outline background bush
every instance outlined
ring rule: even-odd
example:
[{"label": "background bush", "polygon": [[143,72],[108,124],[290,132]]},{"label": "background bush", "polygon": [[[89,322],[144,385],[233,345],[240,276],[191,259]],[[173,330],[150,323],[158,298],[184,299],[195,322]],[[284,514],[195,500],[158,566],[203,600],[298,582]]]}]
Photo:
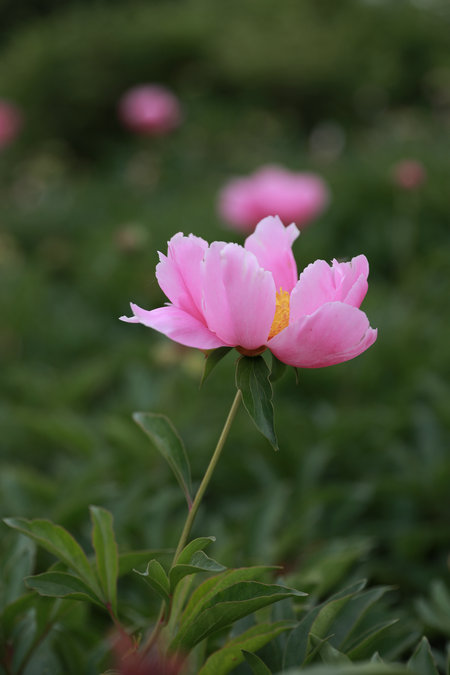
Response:
[{"label": "background bush", "polygon": [[[396,585],[391,616],[411,616],[410,638],[427,632],[441,664],[449,626],[428,597],[431,580],[439,577],[448,588],[450,458],[448,452],[450,347],[448,342],[450,57],[448,49],[449,13],[444,4],[420,8],[408,2],[361,3],[354,0],[273,3],[265,0],[217,2],[196,0],[117,3],[3,4],[10,29],[1,31],[0,94],[23,106],[26,123],[20,140],[0,155],[0,293],[1,429],[0,513],[4,516],[48,517],[68,528],[89,547],[88,504],[99,504],[114,512],[119,548],[165,548],[175,544],[183,521],[182,498],[169,473],[130,418],[135,409],[168,413],[185,439],[196,479],[203,471],[233,395],[233,355],[229,355],[200,391],[198,387],[203,357],[145,329],[119,323],[131,300],[151,309],[164,301],[153,276],[158,251],[177,230],[211,239],[240,239],[221,225],[214,210],[217,191],[230,175],[248,172],[263,163],[282,163],[294,170],[317,170],[329,181],[333,201],[324,217],[304,231],[294,249],[300,269],[316,258],[348,258],[364,251],[371,264],[370,289],[363,308],[379,331],[378,343],[361,358],[338,367],[300,372],[298,386],[291,372],[275,386],[275,410],[281,450],[275,455],[244,414],[239,415],[195,529],[197,534],[216,534],[215,556],[228,565],[282,563],[299,588],[321,596],[363,575],[373,584]],[[116,100],[126,88],[144,80],[169,84],[181,98],[186,122],[171,137],[152,141],[129,137],[116,119]],[[403,192],[392,182],[392,165],[409,155],[423,161],[428,182],[415,192]],[[75,645],[84,620],[93,664],[99,639],[108,631],[103,618],[81,608],[65,626]],[[148,615],[148,607],[132,581],[123,583],[122,592]],[[74,645],[73,673],[87,668],[87,656]],[[1,546],[8,552],[16,537],[1,527]],[[42,570],[51,561],[40,552],[34,569]]]}]

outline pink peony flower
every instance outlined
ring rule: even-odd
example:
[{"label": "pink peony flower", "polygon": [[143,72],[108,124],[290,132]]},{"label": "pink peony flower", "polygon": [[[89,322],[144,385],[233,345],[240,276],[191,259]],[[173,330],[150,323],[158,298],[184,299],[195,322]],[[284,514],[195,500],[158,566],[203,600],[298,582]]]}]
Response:
[{"label": "pink peony flower", "polygon": [[426,180],[427,176],[425,168],[421,162],[413,159],[405,159],[394,165],[392,172],[393,182],[399,187],[405,190],[414,190],[420,187]]},{"label": "pink peony flower", "polygon": [[22,116],[18,108],[14,105],[4,100],[0,100],[0,148],[5,147],[15,139],[22,125]]},{"label": "pink peony flower", "polygon": [[121,120],[125,126],[135,133],[147,135],[164,135],[179,125],[181,121],[181,110],[179,102],[175,95],[164,87],[157,85],[142,85],[131,89],[123,95],[119,102],[118,113]]},{"label": "pink peony flower", "polygon": [[236,229],[250,232],[261,219],[269,215],[278,215],[282,221],[289,223],[294,222],[301,228],[321,213],[329,202],[329,191],[324,181],[317,175],[310,173],[293,173],[276,166],[265,166],[248,177],[233,179],[224,187],[219,196],[219,212],[223,219]]},{"label": "pink peony flower", "polygon": [[286,228],[278,217],[266,217],[257,226],[254,233],[246,239],[244,247],[234,243],[214,242],[210,245],[204,240],[191,234],[187,237],[178,232],[169,242],[167,256],[160,254],[160,261],[156,268],[156,276],[160,286],[170,301],[166,306],[149,311],[131,303],[133,317],[120,317],[124,321],[143,324],[156,330],[182,345],[207,350],[223,346],[234,346],[244,355],[256,355],[268,349],[282,362],[296,367],[313,368],[332,365],[354,358],[374,343],[378,332],[371,328],[365,313],[358,309],[367,292],[368,262],[364,255],[356,256],[350,263],[333,261],[331,266],[321,259],[307,266],[298,279],[296,265],[291,248],[300,231],[292,224]]}]

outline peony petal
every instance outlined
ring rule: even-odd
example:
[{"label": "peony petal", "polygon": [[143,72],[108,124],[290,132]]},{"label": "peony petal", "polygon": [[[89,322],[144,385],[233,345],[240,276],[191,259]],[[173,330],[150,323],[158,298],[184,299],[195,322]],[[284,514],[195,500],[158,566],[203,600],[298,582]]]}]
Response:
[{"label": "peony petal", "polygon": [[200,321],[183,310],[171,305],[166,306],[149,311],[143,309],[131,302],[131,308],[133,312],[134,316],[130,317],[120,317],[123,321],[131,323],[140,323],[146,326],[154,329],[162,333],[171,339],[185,346],[203,349],[213,349],[222,346],[226,344],[215,335]]},{"label": "peony petal", "polygon": [[371,328],[364,312],[350,305],[340,302],[333,302],[322,305],[313,315],[303,317],[293,323],[270,340],[267,344],[269,348],[280,361],[296,367],[313,368],[328,366],[349,360],[363,352],[375,342],[377,335],[377,331]]},{"label": "peony petal", "polygon": [[214,242],[206,253],[205,260],[204,312],[208,327],[226,344],[243,347],[250,350],[256,349],[266,343],[275,312],[275,285],[271,273],[262,269],[254,255],[237,244],[226,244]]},{"label": "peony petal", "polygon": [[307,266],[301,274],[298,282],[292,291],[290,301],[290,323],[294,322],[304,315],[310,315],[325,303],[337,301],[359,307],[367,291],[368,262],[365,256],[361,255],[344,264],[333,261],[332,267],[323,260],[318,260]]},{"label": "peony petal", "polygon": [[168,244],[168,256],[160,255],[160,261],[156,268],[156,276],[160,286],[170,301],[177,307],[187,312],[198,319],[203,321],[202,306],[202,285],[203,267],[202,262],[208,246],[207,242],[202,239],[191,234],[186,238],[182,233],[178,233],[171,238]]},{"label": "peony petal", "polygon": [[369,265],[366,256],[360,255],[355,257],[349,262],[339,263],[334,260],[332,267],[336,289],[338,293],[336,299],[353,305],[359,307],[367,292],[368,286],[367,280],[369,272]]},{"label": "peony petal", "polygon": [[276,290],[282,289],[290,292],[296,284],[298,276],[296,263],[292,251],[292,245],[300,233],[295,223],[285,227],[278,216],[269,216],[259,222],[253,234],[248,237],[245,242],[245,249],[252,252],[256,257],[261,267],[271,272],[273,276]]}]

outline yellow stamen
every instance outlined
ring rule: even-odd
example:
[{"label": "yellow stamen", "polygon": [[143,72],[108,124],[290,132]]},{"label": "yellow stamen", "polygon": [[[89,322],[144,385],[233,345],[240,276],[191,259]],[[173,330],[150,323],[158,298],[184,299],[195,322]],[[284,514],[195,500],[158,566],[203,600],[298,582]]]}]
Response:
[{"label": "yellow stamen", "polygon": [[274,317],[268,338],[269,340],[280,332],[289,325],[290,301],[290,296],[289,292],[285,291],[281,288],[276,294],[276,308]]}]

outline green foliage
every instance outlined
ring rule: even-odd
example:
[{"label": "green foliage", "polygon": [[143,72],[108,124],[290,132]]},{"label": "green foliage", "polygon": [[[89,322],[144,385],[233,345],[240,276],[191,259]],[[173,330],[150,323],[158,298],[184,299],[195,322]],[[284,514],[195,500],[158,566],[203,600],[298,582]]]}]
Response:
[{"label": "green foliage", "polygon": [[153,590],[160,595],[165,602],[169,604],[170,598],[170,585],[169,580],[165,571],[161,564],[157,560],[153,559],[148,564],[145,572],[137,572],[142,577],[143,577]]},{"label": "green foliage", "polygon": [[271,672],[260,658],[256,654],[242,650],[244,656],[247,663],[251,666],[253,675],[270,675]]},{"label": "green foliage", "polygon": [[250,357],[243,356],[238,360],[236,368],[236,386],[240,390],[245,408],[258,429],[269,441],[274,449],[278,451],[278,443],[275,432],[273,419],[274,415],[274,411],[272,399],[273,394],[272,387],[269,379],[270,372],[265,361],[262,356]]},{"label": "green foliage", "polygon": [[132,416],[135,421],[151,439],[157,449],[170,465],[186,497],[186,499],[189,507],[192,503],[191,492],[191,473],[188,457],[181,439],[169,419],[162,415],[151,413],[141,413],[137,412]]},{"label": "green foliage", "polygon": [[408,669],[413,672],[419,675],[439,675],[430,647],[429,643],[426,637],[423,637],[420,643],[411,657],[408,663]]},{"label": "green foliage", "polygon": [[208,659],[200,671],[198,675],[224,675],[229,672],[245,659],[250,662],[252,658],[259,658],[252,654],[248,654],[248,650],[257,650],[284,631],[292,627],[292,624],[288,622],[278,622],[269,624],[262,624],[252,627],[230,640],[219,650],[213,653]]},{"label": "green foliage", "polygon": [[101,596],[100,588],[92,567],[88,560],[86,555],[74,538],[62,527],[54,524],[49,521],[38,519],[31,521],[21,518],[7,518],[3,521],[10,527],[17,530],[30,537],[40,545],[54,555],[76,573],[82,582],[86,584],[97,597]]},{"label": "green foliage", "polygon": [[105,598],[115,614],[117,612],[117,581],[119,568],[117,544],[114,535],[112,514],[101,507],[91,506],[90,511],[93,524],[92,533],[93,546],[95,553],[97,571]]}]

